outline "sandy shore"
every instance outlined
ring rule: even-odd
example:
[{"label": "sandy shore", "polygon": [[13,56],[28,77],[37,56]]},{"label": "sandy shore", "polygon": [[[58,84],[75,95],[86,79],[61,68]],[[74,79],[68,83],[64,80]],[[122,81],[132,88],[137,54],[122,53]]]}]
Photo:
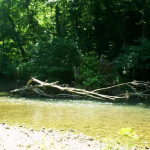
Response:
[{"label": "sandy shore", "polygon": [[[116,150],[126,150],[130,148],[123,146],[122,146],[118,144],[105,143],[103,142],[97,141],[91,137],[86,136],[81,133],[77,135],[72,133],[74,132],[72,131],[68,131],[63,134],[61,131],[55,131],[51,129],[47,130],[43,128],[40,129],[42,130],[25,129],[27,128],[20,126],[10,126],[4,123],[0,123],[0,150],[107,150],[111,149]],[[129,149],[135,150],[138,149],[143,149],[141,148],[133,147]]]}]

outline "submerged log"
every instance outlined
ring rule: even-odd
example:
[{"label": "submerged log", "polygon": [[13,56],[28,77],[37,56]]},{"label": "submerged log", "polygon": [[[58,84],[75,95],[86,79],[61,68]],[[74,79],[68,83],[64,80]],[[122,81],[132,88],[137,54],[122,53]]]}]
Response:
[{"label": "submerged log", "polygon": [[[126,85],[130,87],[135,93],[136,94],[142,97],[139,92],[136,91],[134,87],[143,85],[147,87],[149,90],[149,82],[142,82],[136,81],[125,83],[120,84],[109,87],[97,89],[92,91],[89,91],[84,89],[80,89],[72,87],[58,85],[58,81],[51,83],[47,83],[47,80],[44,82],[41,81],[32,77],[31,78],[27,83],[27,85],[19,89],[12,90],[11,93],[22,93],[27,90],[31,90],[38,94],[39,95],[49,97],[51,97],[51,95],[49,95],[42,91],[40,88],[43,88],[50,87],[58,89],[62,91],[66,91],[70,93],[73,93],[69,95],[74,95],[74,97],[78,97],[76,96],[78,95],[82,97],[91,97],[91,98],[103,100],[108,99],[110,100],[121,99],[129,98],[130,94],[130,93],[127,92],[123,94],[116,96],[107,95],[99,93],[100,91],[107,90],[124,85]],[[32,82],[39,83],[36,85],[31,85]],[[67,94],[64,95],[67,96]]]}]

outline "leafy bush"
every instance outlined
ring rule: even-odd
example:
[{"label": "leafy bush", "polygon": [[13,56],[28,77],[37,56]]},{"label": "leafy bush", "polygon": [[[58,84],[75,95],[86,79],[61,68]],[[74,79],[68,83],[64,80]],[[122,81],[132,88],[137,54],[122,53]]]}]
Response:
[{"label": "leafy bush", "polygon": [[66,39],[56,38],[54,39],[48,39],[45,41],[40,41],[34,48],[34,50],[32,50],[32,54],[33,58],[28,62],[23,63],[19,65],[18,69],[18,73],[19,71],[21,77],[23,76],[27,77],[29,76],[33,76],[39,79],[44,80],[48,79],[50,81],[48,82],[59,81],[62,83],[70,83],[73,79],[74,81],[73,70],[73,66],[78,66],[80,62],[80,54],[73,41],[67,41]]},{"label": "leafy bush", "polygon": [[139,45],[135,46],[131,46],[124,48],[124,53],[120,54],[120,56],[115,59],[115,61],[118,67],[118,72],[120,72],[120,76],[126,80],[149,80],[150,72],[149,74],[150,64],[150,41],[140,39],[139,41]]},{"label": "leafy bush", "polygon": [[83,56],[82,63],[80,66],[80,75],[81,73],[80,77],[84,86],[86,87],[84,88],[98,87],[101,83],[102,85],[102,79],[103,77],[98,74],[98,69],[99,59],[98,55],[94,52],[93,51],[88,53],[87,53]]},{"label": "leafy bush", "polygon": [[132,128],[122,128],[119,133],[124,136],[127,137],[129,137],[133,139],[139,139],[139,137],[136,133]]},{"label": "leafy bush", "polygon": [[100,65],[100,64],[102,60],[100,60],[98,55],[93,51],[92,51],[88,53],[85,53],[85,55],[82,55],[82,63],[80,64],[78,76],[77,78],[78,84],[83,84],[84,86],[84,88],[92,89],[97,88],[104,85],[112,83],[113,79],[109,80],[110,73],[111,72],[107,70],[106,72],[103,71],[107,68],[103,68],[102,69],[103,65]]},{"label": "leafy bush", "polygon": [[2,80],[13,80],[11,79],[15,78],[16,74],[17,70],[16,72],[16,68],[15,64],[14,64],[9,60],[0,58],[0,77],[4,79]]},{"label": "leafy bush", "polygon": [[34,70],[34,65],[33,61],[28,61],[30,62],[23,62],[19,64],[17,68],[18,76],[18,82],[21,84],[26,84],[26,83],[30,78],[31,75]]},{"label": "leafy bush", "polygon": [[133,141],[138,140],[139,140],[140,136],[136,134],[136,132],[131,128],[122,128],[119,133],[119,135],[120,133],[122,137],[123,135],[124,139],[125,137],[128,142],[128,146],[131,147],[133,146]]}]

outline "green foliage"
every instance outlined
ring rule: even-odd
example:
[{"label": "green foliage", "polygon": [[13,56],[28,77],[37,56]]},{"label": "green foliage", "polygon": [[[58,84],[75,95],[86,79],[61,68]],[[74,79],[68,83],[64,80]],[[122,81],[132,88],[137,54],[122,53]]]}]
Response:
[{"label": "green foliage", "polygon": [[[120,148],[120,146],[117,141],[114,140],[110,138],[106,138],[108,139],[104,139],[104,143],[106,143],[106,148],[101,149],[103,150],[119,150]],[[127,148],[127,147],[126,146],[126,148]]]},{"label": "green foliage", "polygon": [[13,63],[12,64],[11,60],[6,60],[0,59],[0,75],[1,79],[6,80],[10,80],[14,79],[17,74],[15,73],[17,72],[15,67]]},{"label": "green foliage", "polygon": [[98,74],[98,70],[99,58],[97,54],[96,56],[96,53],[92,51],[92,52],[87,53],[83,56],[82,60],[82,64],[81,64],[79,69],[80,71],[80,79],[86,88],[89,87],[94,87],[92,86],[96,87],[102,83],[102,80],[100,78],[102,77]]},{"label": "green foliage", "polygon": [[100,74],[98,71],[99,65],[100,59],[99,61],[99,56],[93,51],[92,51],[88,53],[85,53],[85,55],[82,55],[82,63],[80,64],[78,77],[76,78],[80,78],[77,80],[79,80],[79,84],[83,84],[85,88],[96,88],[108,83],[106,80],[108,76],[109,75],[104,74]]},{"label": "green foliage", "polygon": [[16,68],[14,67],[16,67],[14,63],[13,63],[11,59],[7,59],[6,56],[6,54],[5,53],[1,53],[1,46],[0,48],[0,77],[2,80],[6,80],[9,79],[9,80],[14,78],[16,75]]},{"label": "green foliage", "polygon": [[29,78],[30,78],[32,71],[35,71],[31,69],[35,68],[34,67],[34,65],[33,61],[28,61],[30,62],[24,62],[19,64],[17,68],[18,76],[18,82],[23,83],[23,84],[26,83]]},{"label": "green foliage", "polygon": [[119,133],[120,134],[124,137],[127,138],[128,142],[128,146],[131,147],[133,146],[133,141],[138,140],[139,140],[139,137],[136,133],[132,128],[122,128]]},{"label": "green foliage", "polygon": [[124,48],[124,53],[120,54],[119,57],[116,58],[116,64],[118,67],[118,71],[119,71],[121,76],[125,78],[127,79],[125,80],[149,80],[149,76],[150,76],[149,72],[150,66],[150,41],[146,40],[141,40],[140,38],[139,43],[139,45],[135,46],[131,46]]},{"label": "green foliage", "polygon": [[19,65],[18,70],[19,73],[21,78],[26,77],[33,76],[42,80],[48,79],[49,81],[50,82],[59,80],[58,81],[65,83],[70,83],[73,79],[73,66],[78,66],[80,62],[80,54],[76,47],[76,46],[73,41],[70,40],[70,41],[64,39],[58,38],[57,38],[50,40],[51,39],[47,39],[47,41],[41,41],[34,47],[34,51],[32,51],[33,55],[33,57],[31,61],[22,63]]},{"label": "green foliage", "polygon": [[[141,0],[136,1],[100,0],[90,1],[76,0],[72,1],[64,0],[59,1],[57,0],[44,2],[43,0],[36,1],[36,0],[25,1],[15,0],[11,1],[1,0],[0,3],[0,53],[2,57],[0,61],[4,64],[5,68],[1,69],[0,74],[5,74],[5,76],[13,75],[14,70],[17,68],[20,79],[24,74],[27,77],[31,75],[35,76],[41,79],[49,78],[52,81],[57,79],[58,80],[69,82],[73,80],[73,72],[72,70],[73,66],[78,67],[80,62],[80,55],[78,50],[81,50],[83,54],[82,65],[80,65],[81,72],[80,79],[80,84],[83,84],[87,87],[96,87],[105,83],[107,84],[106,74],[100,74],[96,73],[98,60],[97,56],[88,56],[90,51],[93,50],[100,56],[101,54],[106,55],[111,62],[117,56],[117,61],[118,71],[121,75],[115,78],[121,78],[125,80],[135,79],[148,80],[149,76],[148,71],[150,66],[149,61],[149,44],[148,39],[150,39],[150,32],[148,32],[150,23],[148,10],[150,3],[145,3]],[[146,40],[139,45],[135,41],[139,36]],[[7,61],[3,62],[5,55]],[[123,70],[127,74],[123,75]],[[126,49],[122,49],[125,45]],[[121,52],[122,54],[118,57]]]},{"label": "green foliage", "polygon": [[122,128],[119,133],[124,136],[127,137],[134,139],[139,139],[139,137],[136,133],[132,128]]}]

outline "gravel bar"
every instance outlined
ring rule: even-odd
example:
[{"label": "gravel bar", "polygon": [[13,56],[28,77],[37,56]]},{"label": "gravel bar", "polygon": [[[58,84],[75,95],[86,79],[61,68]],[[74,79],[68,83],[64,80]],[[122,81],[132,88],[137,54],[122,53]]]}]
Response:
[{"label": "gravel bar", "polygon": [[[85,135],[81,133],[79,134],[73,134],[74,130],[67,131],[64,133],[60,133],[64,130],[57,131],[50,129],[45,129],[44,127],[39,130],[28,129],[24,127],[20,126],[10,126],[4,123],[0,123],[0,150],[109,150],[110,148],[110,144],[102,142],[96,140],[92,137],[85,136]],[[113,150],[126,150],[129,148],[119,145],[120,144],[115,144],[113,148]],[[132,148],[132,149],[136,150],[136,147]]]}]

